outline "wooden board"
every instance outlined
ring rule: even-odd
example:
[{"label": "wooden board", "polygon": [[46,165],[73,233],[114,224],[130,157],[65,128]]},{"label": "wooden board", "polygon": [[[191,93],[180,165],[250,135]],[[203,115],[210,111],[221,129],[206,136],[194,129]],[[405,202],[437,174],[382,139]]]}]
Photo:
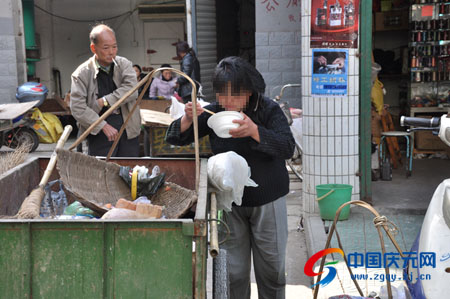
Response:
[{"label": "wooden board", "polygon": [[39,108],[43,113],[45,112],[49,112],[55,115],[70,115],[71,113],[70,109],[67,103],[62,99],[58,96],[54,97],[56,98],[47,98],[39,107]]},{"label": "wooden board", "polygon": [[142,122],[143,125],[155,125],[153,124],[165,125],[167,126],[171,124],[171,123],[174,119],[170,116],[170,114],[152,110],[144,109],[140,110]]},{"label": "wooden board", "polygon": [[140,106],[141,109],[145,109],[162,112],[168,112],[169,108],[171,105],[171,100],[152,100],[142,99]]},{"label": "wooden board", "polygon": [[36,101],[22,103],[4,104],[0,105],[0,119],[9,120],[11,120],[23,114],[35,106],[39,101],[40,100],[36,100]]}]

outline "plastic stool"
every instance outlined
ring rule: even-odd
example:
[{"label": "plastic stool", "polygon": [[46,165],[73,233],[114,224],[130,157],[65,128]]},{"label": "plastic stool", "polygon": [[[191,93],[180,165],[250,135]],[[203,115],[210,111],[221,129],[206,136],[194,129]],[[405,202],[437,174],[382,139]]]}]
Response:
[{"label": "plastic stool", "polygon": [[406,151],[406,157],[408,161],[409,158],[409,164],[407,161],[406,165],[406,175],[407,177],[411,176],[412,172],[412,148],[411,137],[411,133],[406,132],[402,131],[388,131],[386,132],[382,132],[381,135],[382,135],[380,141],[380,160],[383,161],[386,159],[385,154],[383,150],[383,141],[384,141],[386,137],[405,137],[407,142]]}]

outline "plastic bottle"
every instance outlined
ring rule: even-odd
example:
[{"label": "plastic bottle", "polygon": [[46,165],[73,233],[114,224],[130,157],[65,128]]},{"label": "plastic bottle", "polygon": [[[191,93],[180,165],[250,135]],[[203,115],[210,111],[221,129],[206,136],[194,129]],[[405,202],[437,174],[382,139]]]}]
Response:
[{"label": "plastic bottle", "polygon": [[41,217],[46,218],[50,217],[52,214],[52,210],[49,196],[44,196],[44,198],[42,200],[40,210],[40,215]]}]

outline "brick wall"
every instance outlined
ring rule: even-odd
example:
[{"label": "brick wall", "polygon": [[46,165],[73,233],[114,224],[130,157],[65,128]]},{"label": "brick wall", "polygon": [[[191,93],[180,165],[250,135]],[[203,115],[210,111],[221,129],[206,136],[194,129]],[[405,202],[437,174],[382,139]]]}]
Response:
[{"label": "brick wall", "polygon": [[21,11],[21,2],[13,0],[0,0],[0,85],[0,104],[15,102],[15,94],[18,84],[24,82],[26,78],[24,60],[25,62],[25,53],[23,47],[23,39],[21,35],[19,35],[21,26],[21,16],[18,11]]},{"label": "brick wall", "polygon": [[[279,94],[282,86],[290,83],[301,84],[301,21],[299,17],[294,21],[288,17],[294,15],[299,16],[300,10],[300,6],[287,8],[283,6],[276,6],[273,1],[274,9],[268,8],[266,4],[256,2],[256,31],[255,36],[256,68],[260,71],[264,78],[266,83],[266,95],[272,98]],[[291,107],[301,107],[301,88],[289,88],[284,91],[283,99],[289,101]]]}]

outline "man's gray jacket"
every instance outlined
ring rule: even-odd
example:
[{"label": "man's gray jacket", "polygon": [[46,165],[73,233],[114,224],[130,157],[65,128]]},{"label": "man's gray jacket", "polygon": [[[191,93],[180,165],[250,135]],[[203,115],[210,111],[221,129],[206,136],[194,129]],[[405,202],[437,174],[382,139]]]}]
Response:
[{"label": "man's gray jacket", "polygon": [[[71,77],[72,82],[71,84],[70,107],[73,117],[77,120],[80,125],[81,132],[83,132],[93,123],[99,118],[99,114],[102,108],[98,105],[97,100],[98,87],[97,76],[99,71],[95,61],[95,55],[78,67],[73,73]],[[130,61],[124,57],[116,56],[115,60],[117,64],[114,67],[113,80],[118,89],[104,97],[111,106],[116,102],[133,87],[137,84],[136,74]],[[141,120],[140,117],[140,110],[138,107],[134,112],[127,125],[126,130],[128,139],[137,137],[140,133]],[[120,107],[124,122],[136,101],[138,95],[137,91],[125,100]],[[93,129],[91,133],[96,136],[107,122],[103,121]]]}]

